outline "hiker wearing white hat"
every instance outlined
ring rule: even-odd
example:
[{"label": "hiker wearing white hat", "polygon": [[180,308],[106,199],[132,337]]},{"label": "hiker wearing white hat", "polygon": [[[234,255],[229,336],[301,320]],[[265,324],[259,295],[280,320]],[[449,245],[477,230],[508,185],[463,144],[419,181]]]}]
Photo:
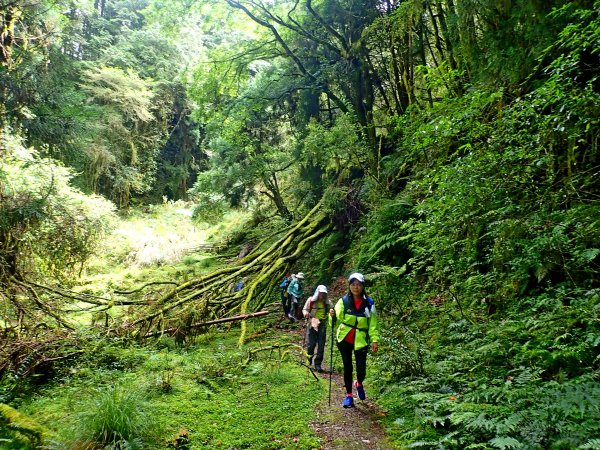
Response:
[{"label": "hiker wearing white hat", "polygon": [[[308,323],[308,342],[307,346],[308,364],[313,366],[319,372],[323,371],[321,365],[323,360],[325,343],[326,342],[327,316],[328,311],[333,307],[328,298],[327,288],[323,285],[319,285],[312,296],[307,299],[302,312],[304,317]],[[315,356],[315,346],[317,351]]]},{"label": "hiker wearing white hat", "polygon": [[[372,352],[378,352],[379,333],[379,322],[373,299],[366,294],[364,286],[365,280],[361,273],[352,273],[348,279],[349,287],[346,295],[337,302],[334,309],[329,310],[332,320],[336,320],[337,329],[333,330],[336,336],[336,342],[342,358],[344,373],[344,383],[346,390],[346,397],[343,402],[343,408],[349,408],[354,405],[352,391],[356,389],[359,399],[363,400],[367,397],[362,383],[366,375],[366,363],[369,346]],[[356,379],[353,384],[353,369],[352,356],[353,352],[356,365]]]},{"label": "hiker wearing white hat", "polygon": [[295,322],[297,313],[298,307],[299,298],[303,297],[304,293],[304,287],[303,283],[305,275],[301,272],[299,272],[294,276],[293,276],[291,281],[287,288],[288,298],[288,318]]}]

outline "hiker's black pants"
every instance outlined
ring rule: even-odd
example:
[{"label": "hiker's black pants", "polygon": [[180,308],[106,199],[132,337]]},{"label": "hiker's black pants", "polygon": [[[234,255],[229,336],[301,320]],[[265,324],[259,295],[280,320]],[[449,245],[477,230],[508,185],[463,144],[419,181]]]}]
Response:
[{"label": "hiker's black pants", "polygon": [[288,316],[295,318],[296,318],[298,303],[298,298],[288,293],[288,295],[284,303],[284,313]]},{"label": "hiker's black pants", "polygon": [[352,394],[353,382],[353,372],[352,353],[354,353],[356,364],[356,372],[357,380],[361,385],[366,375],[366,363],[368,350],[368,346],[365,347],[359,350],[354,350],[354,345],[344,341],[336,343],[341,354],[343,365],[343,375],[345,388],[348,394]]},{"label": "hiker's black pants", "polygon": [[[310,326],[310,319],[308,322],[308,337],[307,352],[309,359],[314,365],[316,369],[320,369],[324,356],[324,350],[326,341],[327,319],[322,319],[320,322],[317,330]],[[315,349],[317,346],[317,352],[313,362],[312,361]]]},{"label": "hiker's black pants", "polygon": [[284,315],[287,316],[289,311],[288,311],[286,290],[284,289],[282,289],[280,294]]}]

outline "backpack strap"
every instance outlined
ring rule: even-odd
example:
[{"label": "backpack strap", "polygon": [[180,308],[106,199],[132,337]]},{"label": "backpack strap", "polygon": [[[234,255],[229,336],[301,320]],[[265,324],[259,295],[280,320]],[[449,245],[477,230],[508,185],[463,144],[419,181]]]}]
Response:
[{"label": "backpack strap", "polygon": [[367,300],[367,304],[364,309],[362,313],[356,310],[354,303],[348,297],[348,295],[344,295],[343,299],[344,307],[344,313],[356,317],[367,317],[367,328],[361,328],[357,326],[358,319],[356,319],[354,325],[349,324],[344,321],[343,324],[347,326],[356,330],[363,331],[367,331],[367,342],[369,341],[368,332],[370,324],[370,310],[374,302],[370,297],[366,297],[363,301]]}]

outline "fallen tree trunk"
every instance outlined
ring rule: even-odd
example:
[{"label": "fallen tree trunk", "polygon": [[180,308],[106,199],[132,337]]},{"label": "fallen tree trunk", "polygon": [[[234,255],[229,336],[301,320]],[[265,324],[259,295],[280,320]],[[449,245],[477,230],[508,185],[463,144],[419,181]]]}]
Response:
[{"label": "fallen tree trunk", "polygon": [[[36,422],[8,405],[0,402],[0,427],[5,429],[9,437],[12,435],[18,439],[14,443],[19,443],[25,446],[28,444],[36,448],[40,448],[43,441],[49,435],[47,430]],[[9,444],[12,440],[8,439]]]},{"label": "fallen tree trunk", "polygon": [[[119,332],[142,337],[159,334],[170,329],[177,329],[179,334],[193,334],[198,327],[192,326],[197,323],[237,313],[245,314],[249,311],[256,311],[273,301],[272,293],[278,287],[279,281],[295,262],[303,256],[316,242],[327,234],[332,227],[330,219],[319,203],[299,222],[284,229],[278,239],[269,244],[267,238],[252,249],[249,254],[232,264],[201,277],[179,285],[146,306],[136,306],[134,313],[137,317],[121,326]],[[247,282],[239,292],[230,292],[231,284],[245,278]],[[245,321],[242,321],[242,332],[239,340],[243,341],[246,330]]]},{"label": "fallen tree trunk", "polygon": [[[116,306],[127,307],[127,321],[112,329],[114,333],[142,337],[158,335],[168,330],[176,330],[179,338],[194,334],[200,328],[197,324],[237,314],[245,314],[257,311],[279,298],[273,294],[278,290],[279,281],[312,246],[329,232],[333,225],[329,215],[320,202],[300,221],[265,237],[247,255],[227,266],[185,283],[178,283],[174,281],[150,282],[132,290],[116,290],[105,296],[95,296],[23,280],[13,280],[13,284],[33,296],[35,308],[23,309],[23,315],[37,313],[57,321],[60,327],[71,328],[65,317],[69,312],[82,311],[100,312]],[[243,279],[247,280],[240,291],[232,292],[230,286]],[[174,286],[167,291],[149,292],[149,286]],[[240,342],[243,342],[246,330],[246,322],[242,319]],[[17,335],[22,328],[20,321],[14,324]],[[16,304],[15,309],[21,308],[21,304]],[[85,308],[82,304],[91,305]]]},{"label": "fallen tree trunk", "polygon": [[[261,317],[269,314],[269,311],[261,311],[254,313],[246,314],[209,321],[192,324],[187,328],[198,328],[212,325],[222,323],[224,323],[241,320],[245,320],[250,318]],[[175,333],[180,330],[177,328],[170,328],[165,330],[148,333],[144,336],[145,338],[158,336],[164,334],[171,334]]]}]

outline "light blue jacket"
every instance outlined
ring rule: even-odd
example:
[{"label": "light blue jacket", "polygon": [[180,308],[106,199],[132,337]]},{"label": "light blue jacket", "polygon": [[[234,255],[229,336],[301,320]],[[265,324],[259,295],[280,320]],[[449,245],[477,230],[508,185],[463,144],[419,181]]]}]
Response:
[{"label": "light blue jacket", "polygon": [[288,286],[287,290],[288,294],[292,295],[298,299],[299,298],[303,297],[304,293],[304,287],[302,281],[294,277]]}]

